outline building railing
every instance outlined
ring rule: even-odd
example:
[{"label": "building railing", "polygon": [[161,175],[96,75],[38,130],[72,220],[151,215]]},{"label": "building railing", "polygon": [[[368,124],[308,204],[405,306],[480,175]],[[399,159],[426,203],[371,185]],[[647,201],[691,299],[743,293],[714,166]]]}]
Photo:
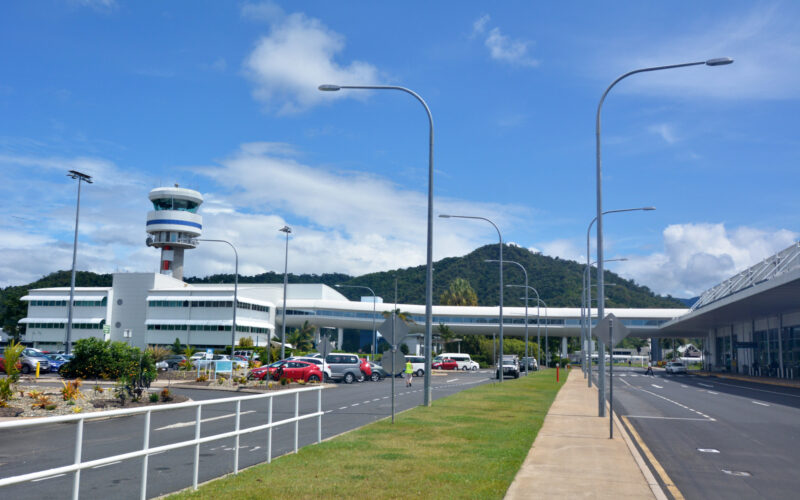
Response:
[{"label": "building railing", "polygon": [[[200,445],[206,443],[231,437],[235,437],[234,454],[234,475],[239,473],[239,439],[241,435],[266,430],[268,434],[267,443],[267,463],[271,463],[272,453],[272,429],[279,426],[294,423],[294,452],[298,452],[300,420],[317,418],[317,443],[322,441],[322,385],[273,393],[180,403],[150,407],[123,409],[81,414],[31,419],[0,423],[0,433],[13,429],[21,429],[56,423],[77,422],[73,464],[10,477],[0,478],[0,487],[31,481],[61,474],[74,473],[72,496],[74,500],[79,499],[80,481],[80,474],[82,470],[109,464],[120,461],[143,457],[140,498],[146,500],[149,456],[177,449],[194,446],[193,489],[197,490],[200,456]],[[144,414],[144,435],[143,444],[140,450],[88,461],[82,461],[83,433],[84,421],[92,419],[137,415]],[[150,417],[153,412],[196,408],[194,439],[150,448]],[[200,438],[202,408],[227,403],[236,403],[234,430]],[[268,399],[267,423],[252,427],[240,428],[241,402]],[[273,398],[294,395],[294,417],[273,422]],[[317,412],[299,415],[299,393],[317,391]]]}]

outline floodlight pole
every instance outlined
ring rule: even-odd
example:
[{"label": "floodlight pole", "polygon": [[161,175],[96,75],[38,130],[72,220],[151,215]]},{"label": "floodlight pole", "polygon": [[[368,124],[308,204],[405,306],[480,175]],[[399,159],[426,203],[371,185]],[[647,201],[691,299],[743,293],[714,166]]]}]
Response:
[{"label": "floodlight pole", "polygon": [[234,356],[235,338],[237,326],[236,317],[237,319],[238,295],[238,252],[235,246],[227,240],[219,239],[203,239],[199,238],[195,241],[216,242],[228,244],[233,249],[235,256],[235,270],[234,293],[232,319],[231,348],[231,355],[232,367],[234,360]]},{"label": "floodlight pole", "polygon": [[285,264],[283,288],[282,326],[281,343],[281,360],[285,359],[285,348],[286,326],[286,311],[287,295],[288,273],[288,248],[289,234],[293,231],[287,224],[284,227],[279,229],[280,232],[284,232],[286,234],[285,253]]},{"label": "floodlight pole", "polygon": [[66,328],[65,344],[64,353],[70,354],[71,332],[72,327],[73,305],[76,276],[76,262],[78,235],[79,219],[81,184],[82,182],[93,183],[91,176],[82,173],[74,170],[70,170],[67,176],[78,181],[77,199],[76,208],[76,217],[74,237],[72,265],[71,269],[70,292],[68,306],[68,316]]}]

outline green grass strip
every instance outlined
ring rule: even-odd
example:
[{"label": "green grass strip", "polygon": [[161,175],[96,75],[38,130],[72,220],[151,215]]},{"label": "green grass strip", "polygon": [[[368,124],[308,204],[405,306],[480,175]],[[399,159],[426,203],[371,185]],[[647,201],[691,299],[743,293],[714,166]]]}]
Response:
[{"label": "green grass strip", "polygon": [[529,451],[547,412],[563,382],[556,383],[554,369],[513,380],[481,385],[435,401],[432,407],[417,407],[397,415],[394,425],[387,418],[317,445],[306,446],[298,452],[204,485],[197,492],[185,491],[169,497],[173,499],[189,498],[228,499],[271,498],[313,499],[366,497],[371,498],[466,498],[487,499],[503,497]]}]

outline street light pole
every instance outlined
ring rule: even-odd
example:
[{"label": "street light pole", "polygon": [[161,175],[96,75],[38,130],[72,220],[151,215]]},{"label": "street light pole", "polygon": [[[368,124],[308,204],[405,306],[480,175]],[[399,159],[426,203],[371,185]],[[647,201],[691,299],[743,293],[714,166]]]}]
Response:
[{"label": "street light pole", "polygon": [[279,229],[280,232],[284,232],[286,234],[285,253],[285,264],[283,288],[283,296],[282,319],[282,327],[280,359],[285,359],[285,347],[286,325],[286,310],[288,274],[288,248],[289,234],[293,231],[287,224],[284,227]]},{"label": "street light pole", "polygon": [[[591,266],[590,261],[590,234],[592,225],[597,221],[597,217],[594,217],[587,228],[587,264],[585,270],[585,292],[587,308],[588,325],[586,329],[587,334],[586,339],[591,346],[591,277],[588,271]],[[631,208],[611,210],[603,212],[603,215],[615,213],[638,211],[653,211],[657,209],[651,205],[644,207]],[[588,365],[588,387],[591,387],[591,362]],[[598,366],[604,365],[604,355],[602,361],[598,357]],[[598,320],[603,319],[598,315]],[[591,358],[591,352],[588,357]]]},{"label": "street light pole", "polygon": [[70,348],[73,310],[73,305],[76,274],[76,262],[78,235],[79,219],[81,184],[82,182],[93,183],[91,176],[74,170],[70,170],[67,176],[78,181],[75,230],[74,235],[73,254],[71,271],[70,292],[68,306],[68,316],[66,328],[65,347],[65,353],[70,354]]},{"label": "street light pole", "polygon": [[232,320],[231,347],[231,361],[234,362],[234,357],[235,337],[237,329],[237,323],[238,293],[238,252],[235,246],[227,240],[219,239],[196,239],[196,241],[215,242],[224,243],[228,245],[233,249],[235,256],[235,269],[234,292]]},{"label": "street light pole", "polygon": [[338,91],[342,89],[381,90],[396,90],[408,93],[419,101],[425,109],[429,122],[429,152],[428,185],[427,230],[426,277],[426,314],[425,337],[424,399],[424,406],[430,406],[432,401],[430,372],[431,372],[432,333],[433,267],[433,168],[434,126],[431,112],[427,104],[420,95],[407,88],[398,86],[344,86],[327,84],[318,86],[319,91]]},{"label": "street light pole", "polygon": [[[528,376],[528,360],[529,356],[528,331],[528,275],[524,266],[518,262],[505,260],[505,264],[514,264],[520,267],[524,273],[525,283],[525,342],[525,375]],[[487,262],[491,263],[500,261],[489,259],[487,259],[483,262]],[[512,285],[506,285],[507,288]]]},{"label": "street light pole", "polygon": [[[703,61],[644,68],[631,71],[620,76],[610,84],[602,95],[597,107],[596,120],[596,173],[597,223],[597,250],[598,308],[598,318],[603,319],[604,313],[604,269],[603,228],[601,147],[601,116],[602,106],[606,97],[610,91],[618,82],[634,74],[699,65],[716,66],[731,64],[733,60],[729,58],[716,58]],[[603,343],[599,341],[599,376],[598,381],[600,385],[598,392],[598,416],[603,417],[605,413],[604,393],[605,385],[604,355],[605,351]]]},{"label": "street light pole", "polygon": [[499,355],[498,359],[494,360],[497,364],[499,377],[497,382],[502,382],[504,377],[502,371],[502,362],[504,353],[503,346],[503,284],[503,243],[501,233],[497,225],[488,218],[477,216],[470,216],[456,215],[440,214],[439,218],[455,218],[481,220],[488,222],[494,227],[497,232],[499,240],[499,317]]},{"label": "street light pole", "polygon": [[[585,268],[583,275],[583,281],[584,287],[582,297],[583,302],[582,305],[587,312],[585,319],[586,331],[586,338],[588,346],[588,361],[584,357],[584,363],[587,363],[588,369],[585,371],[589,378],[588,387],[591,387],[591,305],[591,296],[590,289],[591,285],[586,284],[589,278],[591,266],[596,264],[596,261],[590,263],[590,265]],[[607,259],[606,262],[627,261],[627,258],[617,258],[615,259]]]},{"label": "street light pole", "polygon": [[335,287],[340,288],[344,287],[351,288],[356,288],[367,289],[372,293],[373,297],[372,333],[372,352],[373,360],[374,362],[377,352],[377,339],[375,318],[376,312],[376,294],[369,286],[336,284]]},{"label": "street light pole", "polygon": [[[536,294],[537,306],[537,367],[540,367],[541,363],[541,349],[540,326],[540,308],[539,304],[542,302],[539,298],[538,291],[534,287],[525,285],[526,290],[530,289]],[[522,287],[522,285],[505,285],[508,287]],[[524,300],[526,301],[526,305],[529,300],[526,293]]]}]

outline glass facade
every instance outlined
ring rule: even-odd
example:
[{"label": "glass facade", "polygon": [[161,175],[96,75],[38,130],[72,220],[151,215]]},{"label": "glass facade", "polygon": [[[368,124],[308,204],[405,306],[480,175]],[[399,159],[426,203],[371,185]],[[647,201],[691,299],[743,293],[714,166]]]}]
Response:
[{"label": "glass facade", "polygon": [[[227,325],[185,325],[163,324],[151,324],[147,326],[147,330],[152,331],[220,331],[231,332],[231,326]],[[237,325],[236,332],[243,333],[267,334],[271,331],[267,328],[256,327]]]},{"label": "glass facade", "polygon": [[[198,300],[148,300],[148,307],[163,307],[167,308],[176,307],[188,307],[225,308],[232,308],[234,301],[220,301]],[[269,307],[261,305],[243,302],[239,299],[238,304],[238,309],[265,312],[269,312]]]},{"label": "glass facade", "polygon": [[[46,306],[66,307],[68,302],[67,300],[33,300],[29,302],[31,306],[48,307]],[[91,300],[74,300],[73,305],[78,307],[82,306],[97,307],[104,307],[107,303],[107,298],[104,297],[101,301]]]},{"label": "glass facade", "polygon": [[165,198],[163,199],[157,199],[152,201],[153,205],[155,211],[170,210],[189,211],[187,212],[196,213],[199,206],[197,202],[186,200],[170,198]]},{"label": "glass facade", "polygon": [[753,369],[756,375],[775,377],[780,376],[781,356],[785,372],[784,377],[791,378],[800,378],[800,325],[782,328],[780,339],[777,328],[754,332],[753,339],[755,344]]}]

